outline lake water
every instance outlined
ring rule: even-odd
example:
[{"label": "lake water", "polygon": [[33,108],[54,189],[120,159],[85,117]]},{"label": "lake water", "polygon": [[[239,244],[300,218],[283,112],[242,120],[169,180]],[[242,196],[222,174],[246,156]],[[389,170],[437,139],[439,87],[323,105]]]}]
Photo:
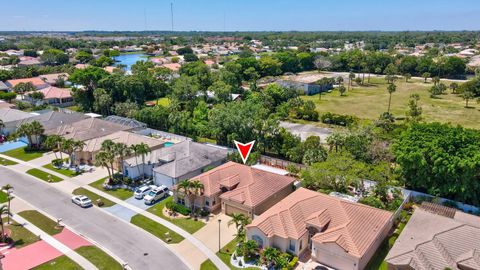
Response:
[{"label": "lake water", "polygon": [[116,62],[115,66],[116,65],[120,65],[121,64],[126,66],[126,71],[130,71],[131,70],[131,66],[137,62],[138,61],[142,60],[146,61],[148,56],[142,53],[137,53],[139,54],[121,54],[121,55],[114,58]]}]

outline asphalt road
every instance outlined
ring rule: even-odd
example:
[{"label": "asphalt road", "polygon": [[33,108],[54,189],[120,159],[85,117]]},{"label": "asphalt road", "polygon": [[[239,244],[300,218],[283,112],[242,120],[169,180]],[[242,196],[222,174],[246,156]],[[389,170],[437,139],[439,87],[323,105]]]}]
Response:
[{"label": "asphalt road", "polygon": [[187,265],[170,250],[165,245],[161,240],[95,207],[83,209],[71,203],[71,196],[39,180],[33,179],[28,176],[15,172],[0,166],[0,186],[7,184],[11,184],[14,188],[14,195],[28,202],[34,206],[57,218],[62,218],[62,222],[73,229],[78,233],[82,234],[103,246],[125,261],[133,269],[189,269]]}]

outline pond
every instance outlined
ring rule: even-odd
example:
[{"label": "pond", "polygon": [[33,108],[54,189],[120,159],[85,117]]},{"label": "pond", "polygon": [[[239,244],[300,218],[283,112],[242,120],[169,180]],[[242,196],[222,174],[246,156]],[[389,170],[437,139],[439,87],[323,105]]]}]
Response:
[{"label": "pond", "polygon": [[131,66],[137,62],[138,61],[142,60],[146,61],[147,59],[147,55],[142,53],[135,53],[133,54],[122,54],[116,57],[114,57],[114,59],[116,62],[115,66],[116,65],[125,65],[126,67],[126,71],[130,71],[131,70]]}]

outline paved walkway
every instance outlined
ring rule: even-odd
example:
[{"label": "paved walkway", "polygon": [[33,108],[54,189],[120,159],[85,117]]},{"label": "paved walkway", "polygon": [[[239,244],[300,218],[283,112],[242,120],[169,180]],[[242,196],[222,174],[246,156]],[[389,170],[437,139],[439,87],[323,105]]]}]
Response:
[{"label": "paved walkway", "polygon": [[[13,219],[20,224],[23,224],[25,228],[32,232],[32,233],[41,237],[42,241],[41,241],[21,249],[15,250],[12,254],[8,253],[3,263],[8,264],[12,263],[14,267],[10,268],[5,267],[6,270],[11,269],[29,269],[33,267],[19,268],[19,264],[31,264],[30,259],[36,263],[41,262],[40,264],[46,262],[64,254],[82,267],[83,269],[90,270],[98,269],[89,261],[77,253],[69,247],[32,224],[20,216],[14,214]],[[77,246],[79,244],[85,244],[80,242],[75,234],[75,240],[69,239],[67,242],[73,246]],[[73,236],[66,232],[65,235],[60,236],[60,240]],[[52,250],[47,246],[49,246],[58,251],[57,253]],[[37,264],[32,267],[38,266]],[[24,258],[30,258],[27,260]],[[92,245],[88,242],[89,245]]]},{"label": "paved walkway", "polygon": [[[174,224],[151,213],[147,212],[140,208],[130,204],[111,195],[102,191],[85,184],[76,179],[68,177],[45,168],[31,164],[31,163],[23,161],[0,154],[0,157],[4,157],[17,162],[22,165],[29,167],[37,168],[41,167],[41,169],[53,175],[55,175],[67,181],[63,181],[55,184],[65,191],[66,190],[59,185],[62,183],[68,183],[69,186],[75,185],[78,187],[82,187],[103,197],[113,202],[131,210],[148,218],[164,226],[180,235],[190,242],[208,258],[215,264],[218,269],[223,270],[228,270],[229,268],[211,249],[196,237]],[[26,173],[23,171],[15,168],[10,168],[22,173]],[[181,255],[177,253],[170,247],[166,243],[166,246],[174,251],[177,255],[181,257]]]}]

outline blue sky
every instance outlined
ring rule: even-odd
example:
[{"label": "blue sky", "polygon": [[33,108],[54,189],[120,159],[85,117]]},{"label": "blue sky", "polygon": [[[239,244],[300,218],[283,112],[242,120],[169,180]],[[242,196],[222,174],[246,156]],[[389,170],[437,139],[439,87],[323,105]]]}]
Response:
[{"label": "blue sky", "polygon": [[174,30],[237,31],[281,31],[296,30],[300,31],[371,30],[480,30],[480,0],[407,0],[403,1],[373,0],[327,0],[239,0],[233,1],[205,0],[26,0],[1,0],[0,30],[45,30],[58,31],[73,30],[171,30],[170,11],[170,3],[174,3]]}]

